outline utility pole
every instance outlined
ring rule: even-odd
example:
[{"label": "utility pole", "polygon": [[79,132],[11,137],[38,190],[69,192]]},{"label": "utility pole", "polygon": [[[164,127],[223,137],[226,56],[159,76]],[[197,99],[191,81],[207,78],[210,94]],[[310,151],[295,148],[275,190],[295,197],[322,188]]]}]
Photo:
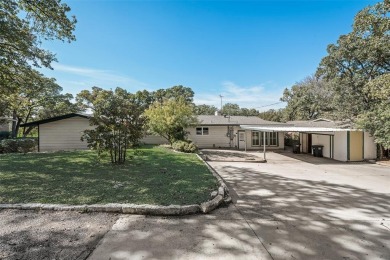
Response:
[{"label": "utility pole", "polygon": [[219,96],[221,100],[221,114],[222,112],[222,98],[225,97],[220,94]]}]

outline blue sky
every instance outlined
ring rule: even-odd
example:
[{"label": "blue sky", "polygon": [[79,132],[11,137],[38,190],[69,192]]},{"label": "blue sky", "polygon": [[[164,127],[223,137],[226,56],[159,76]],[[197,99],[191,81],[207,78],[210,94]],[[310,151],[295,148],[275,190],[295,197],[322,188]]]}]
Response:
[{"label": "blue sky", "polygon": [[[59,63],[53,63],[54,71],[42,70],[45,75],[56,78],[65,91],[75,94],[82,90],[97,86],[108,89],[119,86],[133,92],[144,89],[153,90],[179,85],[190,87],[195,91],[195,103],[220,106],[219,94],[224,95],[223,102],[237,103],[242,107],[257,108],[278,102],[284,88],[291,87],[294,83],[315,72],[320,61],[326,54],[326,46],[337,41],[339,35],[350,32],[353,18],[358,11],[377,2],[365,0],[291,1],[163,1],[67,0],[66,2],[72,9],[71,14],[75,15],[78,21],[75,33],[78,40],[69,44],[56,41],[44,43],[44,47],[56,53]],[[279,104],[259,109],[280,108],[285,104]]]}]

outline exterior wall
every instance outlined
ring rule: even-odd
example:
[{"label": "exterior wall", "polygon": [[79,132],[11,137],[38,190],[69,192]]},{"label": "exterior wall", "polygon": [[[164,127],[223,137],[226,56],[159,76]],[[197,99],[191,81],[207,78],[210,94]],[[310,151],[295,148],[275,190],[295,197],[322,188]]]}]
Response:
[{"label": "exterior wall", "polygon": [[365,132],[364,135],[364,159],[367,160],[376,159],[377,157],[377,147],[374,141],[374,139],[369,133]]},{"label": "exterior wall", "polygon": [[[326,135],[312,134],[312,145],[323,145],[323,156],[327,158],[332,158],[331,150],[332,148],[331,135]],[[312,153],[312,151],[309,151],[309,153]]]},{"label": "exterior wall", "polygon": [[89,129],[95,128],[89,125],[89,119],[81,117],[73,117],[57,121],[39,125],[39,145],[40,151],[46,151],[69,150],[79,150],[88,149],[87,143],[80,140],[84,130]]},{"label": "exterior wall", "polygon": [[334,137],[334,159],[340,161],[347,161],[347,132],[335,132]]},{"label": "exterior wall", "polygon": [[[229,137],[227,137],[228,127],[226,126],[201,126],[209,128],[209,135],[196,135],[196,128],[190,128],[186,130],[189,132],[188,138],[196,144],[200,148],[238,148],[238,130],[244,130],[237,126],[233,126],[233,131],[234,135],[231,142]],[[266,149],[284,149],[284,132],[278,132],[278,146],[266,146]],[[247,149],[254,150],[258,149],[262,149],[263,146],[253,146],[251,138],[251,130],[246,130],[246,135]],[[245,149],[244,147],[240,147],[240,149]],[[260,138],[263,138],[262,133]]]},{"label": "exterior wall", "polygon": [[159,136],[153,135],[147,135],[141,139],[140,142],[146,144],[168,144],[168,141],[165,139]]},{"label": "exterior wall", "polygon": [[[189,133],[188,138],[196,144],[200,148],[226,148],[233,147],[233,148],[237,146],[237,139],[236,134],[233,138],[231,145],[230,144],[230,140],[227,136],[227,132],[228,130],[227,126],[201,126],[209,128],[209,135],[196,135],[196,128],[188,128],[187,130]],[[234,127],[234,133],[237,134],[238,127]]]}]

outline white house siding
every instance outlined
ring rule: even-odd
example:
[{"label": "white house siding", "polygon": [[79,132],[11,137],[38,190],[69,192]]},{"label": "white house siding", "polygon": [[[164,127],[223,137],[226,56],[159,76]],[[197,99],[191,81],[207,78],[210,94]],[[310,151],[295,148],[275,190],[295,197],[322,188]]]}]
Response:
[{"label": "white house siding", "polygon": [[341,161],[347,161],[347,132],[335,132],[334,137],[334,157],[333,159]]},{"label": "white house siding", "polygon": [[369,133],[365,132],[364,135],[364,159],[367,160],[376,159],[377,157],[377,150],[376,145],[374,141],[374,139]]},{"label": "white house siding", "polygon": [[[312,134],[312,145],[323,145],[323,156],[329,158],[331,158],[331,135],[326,135]],[[312,152],[311,150],[310,152]]]},{"label": "white house siding", "polygon": [[[229,140],[231,140],[227,137],[228,127],[226,126],[201,126],[209,128],[209,135],[196,135],[196,128],[190,128],[186,130],[189,132],[188,138],[196,144],[200,148],[238,148],[238,141],[237,134],[238,130],[244,130],[237,126],[234,126],[233,129],[234,136],[230,146]],[[258,149],[263,149],[263,146],[253,146],[252,143],[251,130],[246,130],[247,149],[253,150]],[[278,133],[279,142],[279,146],[266,146],[267,150],[270,149],[284,149],[284,132]],[[260,137],[263,138],[262,132]],[[240,149],[244,149],[242,146]]]},{"label": "white house siding", "polygon": [[46,151],[69,150],[77,150],[88,149],[87,143],[80,140],[84,130],[89,129],[93,129],[93,127],[89,125],[89,119],[81,117],[74,117],[65,119],[52,122],[39,125],[39,145],[40,151]]},{"label": "white house siding", "polygon": [[[226,126],[201,126],[204,127],[208,127],[209,131],[209,135],[196,135],[196,128],[190,128],[186,130],[189,132],[188,138],[192,141],[200,148],[226,148],[233,147],[233,148],[237,146],[237,139],[235,135],[233,139],[230,147],[230,140],[228,136],[227,138],[228,127]],[[234,127],[234,133],[237,133],[238,127]]]},{"label": "white house siding", "polygon": [[168,144],[168,141],[165,139],[159,136],[153,135],[147,135],[141,139],[140,142],[146,144]]}]

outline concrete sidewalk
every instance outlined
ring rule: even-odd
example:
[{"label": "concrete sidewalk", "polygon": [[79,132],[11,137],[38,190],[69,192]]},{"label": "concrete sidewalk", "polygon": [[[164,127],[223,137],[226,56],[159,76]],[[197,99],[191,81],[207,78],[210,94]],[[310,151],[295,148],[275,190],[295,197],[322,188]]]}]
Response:
[{"label": "concrete sidewalk", "polygon": [[328,160],[309,162],[281,154],[269,153],[267,163],[256,164],[224,162],[214,162],[210,163],[228,183],[234,203],[227,208],[221,208],[208,215],[200,215],[184,217],[172,217],[122,216],[105,236],[89,259],[279,259],[390,259],[390,168],[374,164],[358,163],[334,163]]}]

